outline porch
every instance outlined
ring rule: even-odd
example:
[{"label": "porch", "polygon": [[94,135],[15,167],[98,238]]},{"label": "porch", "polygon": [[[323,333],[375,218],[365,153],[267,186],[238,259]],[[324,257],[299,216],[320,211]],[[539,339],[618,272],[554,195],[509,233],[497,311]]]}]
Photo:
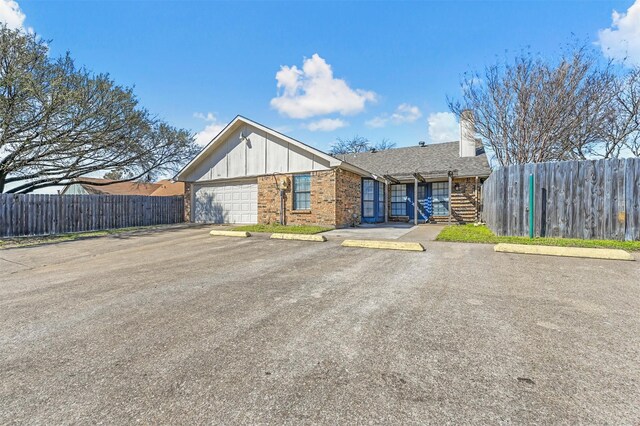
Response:
[{"label": "porch", "polygon": [[465,223],[478,221],[480,217],[480,201],[481,181],[478,176],[470,177],[461,177],[456,175],[456,171],[447,171],[425,176],[419,173],[414,173],[409,176],[396,176],[386,175],[381,178],[375,177],[362,179],[361,203],[362,223],[389,223],[398,222],[412,223],[416,225],[420,223]]},{"label": "porch", "polygon": [[375,240],[397,239],[402,237],[411,231],[414,227],[414,225],[409,223],[398,223],[389,222],[385,223],[363,223],[355,227],[345,228],[340,228],[323,233],[326,237],[333,237],[349,239],[377,239]]},{"label": "porch", "polygon": [[444,225],[432,224],[428,224],[414,225],[410,223],[394,222],[389,222],[385,223],[364,223],[358,226],[350,228],[340,228],[322,233],[329,239],[349,239],[382,240],[416,241],[423,244],[435,240],[436,237],[444,227]]}]

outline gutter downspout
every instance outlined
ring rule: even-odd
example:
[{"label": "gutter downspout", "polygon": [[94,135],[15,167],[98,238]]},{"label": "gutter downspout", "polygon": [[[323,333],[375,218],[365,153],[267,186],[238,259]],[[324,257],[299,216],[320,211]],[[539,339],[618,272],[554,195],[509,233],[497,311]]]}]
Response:
[{"label": "gutter downspout", "polygon": [[284,189],[280,189],[279,194],[280,192],[280,217],[279,219],[280,225],[284,226],[285,225],[284,220],[284,205],[285,207],[284,198]]}]

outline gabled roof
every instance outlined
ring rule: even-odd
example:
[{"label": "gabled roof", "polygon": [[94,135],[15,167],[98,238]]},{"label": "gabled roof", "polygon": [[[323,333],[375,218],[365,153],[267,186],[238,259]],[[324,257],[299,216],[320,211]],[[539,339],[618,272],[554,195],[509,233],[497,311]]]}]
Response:
[{"label": "gabled roof", "polygon": [[[172,182],[169,180],[162,180],[155,183],[130,181],[124,182],[100,178],[83,177],[76,180],[83,182],[72,183],[66,186],[61,192],[63,195],[71,185],[81,185],[89,194],[118,195],[132,195],[159,196],[184,195],[184,183],[178,182]],[[98,185],[91,185],[93,183]]]},{"label": "gabled roof", "polygon": [[338,158],[379,176],[389,175],[399,178],[409,178],[414,173],[419,173],[428,179],[435,178],[447,177],[448,171],[453,171],[455,176],[474,177],[474,176],[487,177],[491,172],[486,154],[483,148],[479,146],[475,157],[459,157],[459,141],[445,143],[429,144],[422,146],[403,147],[380,151],[339,155]]},{"label": "gabled roof", "polygon": [[[150,195],[162,186],[160,184],[152,183],[144,183],[132,181],[120,182],[114,180],[99,178],[82,177],[76,180],[80,180],[84,183],[73,183],[64,188],[62,192],[64,194],[68,187],[72,185],[81,185],[88,193],[93,194],[120,195]],[[101,184],[99,185],[93,185],[90,183]]]},{"label": "gabled roof", "polygon": [[215,150],[218,145],[224,142],[225,138],[243,125],[249,125],[287,142],[316,156],[323,159],[328,162],[330,167],[342,167],[350,170],[356,173],[368,175],[366,171],[353,166],[337,158],[310,146],[268,127],[242,116],[238,115],[215,136],[212,141],[207,144],[184,168],[177,173],[175,179],[181,181],[204,159]]},{"label": "gabled roof", "polygon": [[150,195],[154,196],[167,196],[184,195],[185,191],[185,184],[182,182],[177,182],[167,179],[161,180],[156,183],[159,187]]}]

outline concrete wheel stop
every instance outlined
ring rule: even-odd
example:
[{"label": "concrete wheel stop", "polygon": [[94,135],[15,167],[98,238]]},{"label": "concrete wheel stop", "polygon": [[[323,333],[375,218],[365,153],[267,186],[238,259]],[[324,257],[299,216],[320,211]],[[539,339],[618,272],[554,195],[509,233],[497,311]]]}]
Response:
[{"label": "concrete wheel stop", "polygon": [[369,248],[374,249],[399,250],[408,251],[426,251],[422,244],[416,242],[394,241],[372,240],[344,240],[340,246],[347,247]]},{"label": "concrete wheel stop", "polygon": [[297,234],[277,233],[273,233],[270,237],[271,239],[290,240],[304,241],[319,242],[323,242],[327,241],[326,237],[322,235],[308,234]]},{"label": "concrete wheel stop", "polygon": [[252,235],[248,232],[241,231],[219,230],[213,230],[208,233],[212,236],[218,236],[235,237],[239,237],[244,238],[249,237]]},{"label": "concrete wheel stop", "polygon": [[494,246],[494,251],[498,252],[520,254],[543,255],[551,256],[572,257],[598,259],[615,260],[634,261],[635,259],[631,254],[623,250],[617,249],[591,248],[565,247],[551,246],[532,245],[514,244],[500,243]]}]

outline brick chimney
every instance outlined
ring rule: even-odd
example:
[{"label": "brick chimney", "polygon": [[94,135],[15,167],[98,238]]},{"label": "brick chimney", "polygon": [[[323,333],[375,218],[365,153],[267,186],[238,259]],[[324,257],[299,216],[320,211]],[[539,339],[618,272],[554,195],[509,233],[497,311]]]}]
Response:
[{"label": "brick chimney", "polygon": [[474,121],[474,115],[472,110],[462,110],[460,117],[460,131],[459,154],[460,157],[472,157],[476,156],[476,133]]}]

